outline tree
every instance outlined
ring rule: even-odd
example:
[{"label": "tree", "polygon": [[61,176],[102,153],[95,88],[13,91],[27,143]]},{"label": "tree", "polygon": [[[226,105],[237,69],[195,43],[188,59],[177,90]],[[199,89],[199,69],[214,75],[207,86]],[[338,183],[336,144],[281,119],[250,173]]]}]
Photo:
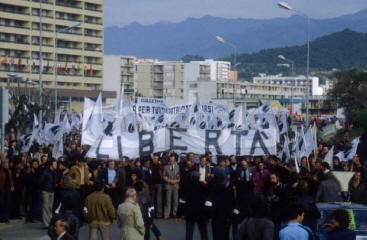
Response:
[{"label": "tree", "polygon": [[339,107],[345,108],[344,109],[348,122],[352,124],[356,127],[363,127],[366,132],[367,126],[367,72],[355,70],[344,72],[340,72],[337,77],[334,83],[332,89],[328,92],[329,96],[335,99]]}]

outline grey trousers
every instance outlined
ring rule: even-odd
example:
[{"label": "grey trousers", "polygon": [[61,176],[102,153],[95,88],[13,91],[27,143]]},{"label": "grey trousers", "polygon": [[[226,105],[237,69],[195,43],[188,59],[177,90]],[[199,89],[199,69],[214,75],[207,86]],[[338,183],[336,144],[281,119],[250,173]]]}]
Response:
[{"label": "grey trousers", "polygon": [[168,218],[170,217],[171,209],[171,207],[173,211],[172,212],[174,217],[175,217],[177,212],[178,206],[178,201],[179,185],[177,184],[173,185],[169,184],[165,184],[166,196],[165,201],[166,199],[164,210],[164,218]]},{"label": "grey trousers", "polygon": [[102,240],[109,240],[109,225],[101,224],[97,224],[91,223],[93,224],[89,224],[89,240],[97,240],[99,239],[98,234],[98,232],[100,232],[102,237]]},{"label": "grey trousers", "polygon": [[162,195],[163,184],[154,184],[153,187],[152,192],[152,196],[155,208],[156,208],[156,216],[159,218],[163,217],[162,216],[162,207],[163,209],[162,203],[163,193]]},{"label": "grey trousers", "polygon": [[42,191],[42,222],[45,227],[48,227],[51,219],[52,217],[52,210],[54,199],[54,193],[52,192]]}]

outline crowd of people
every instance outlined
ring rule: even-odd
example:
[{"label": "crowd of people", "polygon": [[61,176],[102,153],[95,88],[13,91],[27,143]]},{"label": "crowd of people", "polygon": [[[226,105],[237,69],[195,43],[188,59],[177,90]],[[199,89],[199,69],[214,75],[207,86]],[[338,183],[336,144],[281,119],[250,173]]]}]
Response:
[{"label": "crowd of people", "polygon": [[[64,137],[64,155],[58,159],[52,158],[53,146],[39,146],[35,142],[27,153],[20,152],[19,142],[11,134],[6,137],[6,152],[1,153],[0,182],[0,222],[5,223],[12,219],[24,217],[26,222],[41,221],[51,239],[78,239],[80,226],[89,225],[89,240],[98,239],[99,233],[104,240],[110,239],[109,226],[116,221],[121,230],[122,239],[127,240],[149,239],[152,234],[157,239],[164,237],[154,222],[155,219],[174,219],[178,223],[184,218],[186,226],[186,240],[193,239],[194,226],[197,225],[202,239],[208,239],[208,225],[211,224],[213,240],[240,239],[315,239],[317,220],[321,217],[315,203],[349,201],[367,205],[367,191],[366,184],[367,174],[366,159],[361,159],[357,153],[350,162],[340,162],[338,158],[333,159],[333,170],[355,172],[349,184],[349,194],[342,193],[340,185],[331,172],[330,165],[322,160],[330,149],[324,144],[319,144],[317,152],[301,160],[299,174],[291,163],[285,163],[275,156],[214,156],[209,152],[203,155],[191,153],[183,153],[179,155],[172,151],[164,152],[135,159],[123,157],[117,161],[113,160],[86,159],[86,148],[80,146],[80,135],[76,130]],[[353,231],[348,230],[349,220],[348,214],[343,209],[332,213],[332,221],[324,226],[330,230],[328,239],[354,239],[355,235]]]}]

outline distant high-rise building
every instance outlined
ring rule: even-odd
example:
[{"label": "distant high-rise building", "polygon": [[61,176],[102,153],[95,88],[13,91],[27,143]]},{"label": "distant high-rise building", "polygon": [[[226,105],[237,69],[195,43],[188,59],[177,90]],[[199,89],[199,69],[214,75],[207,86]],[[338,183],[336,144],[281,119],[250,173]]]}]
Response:
[{"label": "distant high-rise building", "polygon": [[136,88],[136,94],[149,97],[161,98],[165,98],[167,103],[174,103],[179,102],[183,100],[183,74],[184,66],[182,62],[176,61],[155,61],[151,62],[138,62],[136,65],[136,80],[135,84]]},{"label": "distant high-rise building", "polygon": [[[6,85],[9,80],[11,86],[17,84],[8,76],[8,72],[33,80],[39,80],[40,60],[40,25],[42,16],[43,87],[46,93],[54,94],[50,90],[54,89],[54,75],[57,70],[57,85],[60,102],[72,100],[82,102],[83,96],[96,97],[103,87],[103,53],[104,47],[103,42],[103,0],[43,0],[40,7],[40,0],[0,0],[0,85]],[[66,31],[65,29],[78,22],[81,24]],[[56,51],[58,61],[56,65]]]},{"label": "distant high-rise building", "polygon": [[289,86],[308,87],[310,92],[310,95],[322,95],[322,90],[319,86],[319,78],[317,77],[310,77],[307,81],[307,77],[302,75],[298,76],[291,76],[273,75],[269,75],[261,74],[260,76],[252,78],[254,83],[263,84],[269,84],[278,85]]}]

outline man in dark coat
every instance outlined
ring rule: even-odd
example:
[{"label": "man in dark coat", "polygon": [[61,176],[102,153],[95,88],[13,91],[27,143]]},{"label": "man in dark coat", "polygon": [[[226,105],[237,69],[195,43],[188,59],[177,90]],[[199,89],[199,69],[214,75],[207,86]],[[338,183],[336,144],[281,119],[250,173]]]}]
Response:
[{"label": "man in dark coat", "polygon": [[192,171],[189,175],[188,183],[191,187],[186,189],[184,196],[180,197],[179,202],[179,206],[177,214],[176,222],[178,223],[183,215],[186,223],[186,240],[193,240],[193,235],[195,224],[195,222],[198,226],[200,234],[202,240],[208,240],[207,225],[209,217],[208,213],[205,209],[205,205],[207,197],[207,188],[199,182],[200,173],[196,171]]},{"label": "man in dark coat", "polygon": [[341,202],[342,200],[341,193],[341,189],[340,185],[337,180],[332,174],[330,170],[329,164],[327,162],[323,162],[322,164],[323,176],[320,182],[320,184],[317,191],[316,198],[316,202]]},{"label": "man in dark coat", "polygon": [[210,196],[210,200],[208,205],[212,205],[211,216],[212,214],[212,222],[213,240],[229,240],[230,220],[234,205],[234,201],[232,192],[229,188],[225,186],[224,181],[224,176],[219,174],[214,177],[211,188]]},{"label": "man in dark coat", "polygon": [[119,203],[118,194],[117,196],[117,191],[118,173],[115,168],[115,161],[111,160],[109,161],[108,162],[108,168],[102,169],[100,171],[98,175],[99,180],[103,183],[105,184],[105,193],[109,195],[111,197],[113,204],[115,208],[116,209]]}]

